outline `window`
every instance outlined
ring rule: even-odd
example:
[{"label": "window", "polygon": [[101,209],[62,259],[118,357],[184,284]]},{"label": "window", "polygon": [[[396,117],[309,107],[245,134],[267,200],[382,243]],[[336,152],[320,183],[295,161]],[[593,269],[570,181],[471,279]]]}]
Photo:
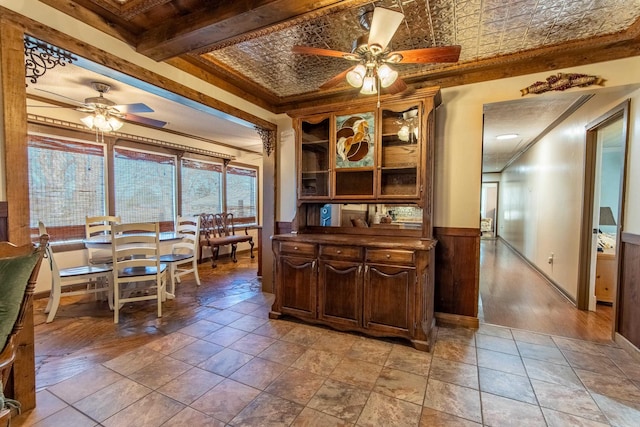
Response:
[{"label": "window", "polygon": [[223,166],[220,164],[198,160],[183,158],[182,161],[181,177],[182,181],[182,217],[194,216],[204,212],[213,213],[223,211],[222,202],[222,178]]},{"label": "window", "polygon": [[84,239],[85,216],[90,215],[104,215],[106,211],[105,194],[105,153],[104,146],[90,143],[63,140],[47,137],[29,135],[28,149],[29,171],[30,227],[34,236],[38,235],[38,221],[42,221],[46,226],[52,241]]},{"label": "window", "polygon": [[258,188],[258,168],[253,166],[226,166],[218,159],[205,160],[185,157],[178,163],[176,155],[135,148],[119,146],[113,147],[113,158],[107,158],[108,148],[103,144],[61,137],[30,134],[28,146],[29,167],[30,228],[33,240],[38,237],[38,220],[45,224],[53,242],[78,242],[85,238],[85,216],[118,215],[125,222],[159,222],[162,231],[173,230],[178,207],[177,180],[179,166],[181,179],[181,216],[195,216],[204,212],[211,213],[231,212],[238,223],[257,224]]},{"label": "window", "polygon": [[257,170],[248,168],[228,166],[227,170],[226,181],[227,212],[233,213],[235,219],[242,223],[257,223],[256,211],[257,201]]},{"label": "window", "polygon": [[114,179],[115,213],[120,216],[123,222],[143,222],[158,221],[162,231],[172,230],[175,217],[175,205],[176,157],[164,154],[147,152],[128,148],[114,147]]}]

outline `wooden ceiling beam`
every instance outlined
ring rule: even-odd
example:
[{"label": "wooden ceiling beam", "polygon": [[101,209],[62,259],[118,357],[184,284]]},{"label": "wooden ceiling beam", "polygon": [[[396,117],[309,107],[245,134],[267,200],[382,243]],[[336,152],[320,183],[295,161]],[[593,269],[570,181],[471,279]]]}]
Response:
[{"label": "wooden ceiling beam", "polygon": [[316,16],[319,12],[326,14],[337,8],[367,3],[367,1],[359,0],[263,0],[250,2],[227,2],[196,11],[178,19],[174,19],[141,35],[136,48],[138,52],[157,61],[161,61],[188,53],[202,51],[221,42],[271,27],[276,24],[283,25],[288,21],[297,20],[309,14]]},{"label": "wooden ceiling beam", "polygon": [[108,15],[114,17],[110,20],[105,17],[101,16],[99,8],[90,2],[86,2],[82,4],[72,0],[39,0],[40,2],[52,7],[86,24],[122,41],[131,45],[135,45],[137,41],[136,28],[125,21],[112,14]]}]

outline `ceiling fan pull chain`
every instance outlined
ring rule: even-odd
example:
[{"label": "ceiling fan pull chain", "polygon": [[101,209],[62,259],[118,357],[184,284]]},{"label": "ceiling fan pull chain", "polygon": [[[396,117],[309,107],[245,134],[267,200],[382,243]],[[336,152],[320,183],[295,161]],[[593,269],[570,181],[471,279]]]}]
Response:
[{"label": "ceiling fan pull chain", "polygon": [[[380,97],[381,85],[379,76],[377,76],[376,81],[378,87],[377,94],[377,108],[379,109],[381,104],[380,103]],[[377,75],[377,71],[376,69],[376,73]]]}]

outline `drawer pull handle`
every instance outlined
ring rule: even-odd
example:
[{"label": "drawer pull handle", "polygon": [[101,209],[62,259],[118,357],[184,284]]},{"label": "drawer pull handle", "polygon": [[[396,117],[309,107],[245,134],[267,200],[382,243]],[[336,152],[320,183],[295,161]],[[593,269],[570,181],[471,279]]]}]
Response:
[{"label": "drawer pull handle", "polygon": [[294,250],[298,250],[299,249],[298,246],[294,246]]},{"label": "drawer pull handle", "polygon": [[341,250],[337,250],[337,254],[341,254],[343,252]]},{"label": "drawer pull handle", "polygon": [[386,254],[386,258],[388,259],[392,256],[390,254]]}]

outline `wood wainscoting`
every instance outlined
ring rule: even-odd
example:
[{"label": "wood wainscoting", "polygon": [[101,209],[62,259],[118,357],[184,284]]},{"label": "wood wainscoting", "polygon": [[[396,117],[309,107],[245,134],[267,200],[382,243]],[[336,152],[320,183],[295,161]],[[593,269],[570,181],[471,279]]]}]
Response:
[{"label": "wood wainscoting", "polygon": [[637,348],[640,348],[640,310],[637,309],[640,305],[640,235],[622,232],[621,243],[622,247],[620,253],[622,257],[621,264],[621,272],[619,276],[619,286],[617,296],[617,323],[616,332],[622,336]]},{"label": "wood wainscoting", "polygon": [[0,201],[0,241],[8,241],[8,201]]},{"label": "wood wainscoting", "polygon": [[[434,227],[434,238],[438,240],[435,255],[435,277],[434,281],[435,301],[435,316],[439,324],[443,324],[477,328],[479,324],[478,317],[479,269],[480,235],[480,228],[458,228]],[[290,233],[292,228],[292,222],[276,222],[276,234],[283,234]]]},{"label": "wood wainscoting", "polygon": [[458,228],[434,227],[434,236],[438,241],[436,248],[435,273],[435,305],[436,317],[439,323],[455,324],[468,327],[478,327],[479,260],[480,242],[480,228]]}]

